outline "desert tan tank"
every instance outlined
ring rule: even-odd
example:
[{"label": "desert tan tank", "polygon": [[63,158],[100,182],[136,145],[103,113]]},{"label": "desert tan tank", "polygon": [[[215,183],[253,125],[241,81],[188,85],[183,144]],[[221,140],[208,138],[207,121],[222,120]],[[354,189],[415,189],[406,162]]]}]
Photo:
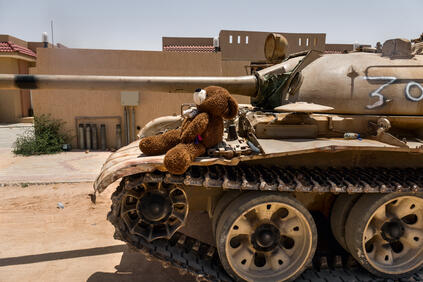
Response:
[{"label": "desert tan tank", "polygon": [[[115,236],[151,257],[157,258],[166,266],[172,265],[205,280],[280,281],[311,278],[302,273],[310,266],[335,268],[346,264],[346,251],[370,273],[369,281],[378,277],[394,279],[415,275],[423,264],[423,39],[414,40],[396,39],[386,41],[380,50],[370,48],[343,54],[322,54],[313,50],[285,57],[286,41],[278,34],[270,34],[266,40],[265,53],[272,66],[243,77],[121,77],[30,75],[25,76],[0,75],[0,88],[135,89],[193,92],[196,88],[214,85],[225,87],[233,94],[251,96],[251,105],[241,105],[237,119],[227,123],[223,142],[197,159],[184,175],[173,175],[167,172],[163,164],[163,156],[147,156],[140,154],[137,141],[120,149],[109,157],[94,184],[95,193],[100,193],[118,179],[123,179],[112,197],[113,204],[108,218],[116,228]],[[187,215],[195,210],[207,212],[210,217],[215,242],[211,244],[179,232],[186,223]],[[182,118],[163,117],[148,123],[139,136],[159,134],[180,124]],[[357,282],[361,277],[344,271],[329,270],[318,277],[332,282],[340,272]],[[333,237],[345,251],[337,247]]]}]

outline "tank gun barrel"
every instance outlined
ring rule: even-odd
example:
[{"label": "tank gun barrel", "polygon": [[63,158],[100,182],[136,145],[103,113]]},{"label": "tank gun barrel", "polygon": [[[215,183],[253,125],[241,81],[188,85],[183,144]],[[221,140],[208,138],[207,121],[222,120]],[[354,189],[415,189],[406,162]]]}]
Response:
[{"label": "tank gun barrel", "polygon": [[214,76],[194,77],[162,76],[107,76],[85,75],[24,75],[0,74],[0,89],[74,89],[97,90],[145,90],[163,92],[193,92],[195,89],[212,85],[216,85],[224,87],[231,93],[246,96],[255,96],[258,88],[257,78],[253,76],[215,77]]}]

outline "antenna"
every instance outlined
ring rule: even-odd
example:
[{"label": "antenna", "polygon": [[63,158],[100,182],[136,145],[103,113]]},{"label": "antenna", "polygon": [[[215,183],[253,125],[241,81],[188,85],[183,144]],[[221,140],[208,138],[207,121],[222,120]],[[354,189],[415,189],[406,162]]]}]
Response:
[{"label": "antenna", "polygon": [[53,20],[51,20],[51,32],[52,44],[52,48],[54,48],[54,44],[53,29]]}]

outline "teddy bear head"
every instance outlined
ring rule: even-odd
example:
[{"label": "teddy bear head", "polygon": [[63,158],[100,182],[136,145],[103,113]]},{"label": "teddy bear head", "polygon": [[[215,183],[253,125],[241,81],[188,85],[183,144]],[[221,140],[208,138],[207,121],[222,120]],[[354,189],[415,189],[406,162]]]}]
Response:
[{"label": "teddy bear head", "polygon": [[212,115],[220,116],[226,119],[231,119],[235,118],[238,112],[238,105],[234,98],[230,94],[226,89],[218,86],[209,86],[203,89],[197,89],[194,93],[194,101],[197,105],[197,109],[201,112],[206,112]]}]

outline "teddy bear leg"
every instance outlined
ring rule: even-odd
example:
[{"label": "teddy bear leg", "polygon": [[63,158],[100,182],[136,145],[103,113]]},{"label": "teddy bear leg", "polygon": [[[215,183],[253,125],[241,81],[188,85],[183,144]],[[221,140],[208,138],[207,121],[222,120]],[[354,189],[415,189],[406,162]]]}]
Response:
[{"label": "teddy bear leg", "polygon": [[139,143],[139,147],[142,152],[147,155],[159,155],[164,154],[170,149],[180,143],[181,129],[175,129],[166,132],[160,135],[150,136],[142,138]]},{"label": "teddy bear leg", "polygon": [[191,164],[192,161],[197,157],[205,153],[207,148],[202,144],[192,144],[194,143],[185,144],[181,143],[176,146],[167,152],[165,156],[164,161],[165,166],[170,173],[179,175],[185,173]]}]

